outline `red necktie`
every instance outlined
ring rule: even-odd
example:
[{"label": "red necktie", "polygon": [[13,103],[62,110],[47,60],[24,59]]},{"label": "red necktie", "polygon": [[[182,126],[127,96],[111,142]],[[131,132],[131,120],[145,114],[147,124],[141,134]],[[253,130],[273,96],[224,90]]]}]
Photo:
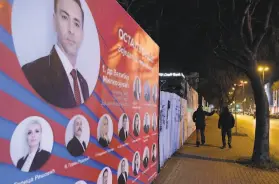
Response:
[{"label": "red necktie", "polygon": [[74,68],[71,72],[72,78],[73,76],[74,86],[74,94],[77,105],[80,105],[81,103],[81,99],[79,87],[78,83],[77,72]]}]

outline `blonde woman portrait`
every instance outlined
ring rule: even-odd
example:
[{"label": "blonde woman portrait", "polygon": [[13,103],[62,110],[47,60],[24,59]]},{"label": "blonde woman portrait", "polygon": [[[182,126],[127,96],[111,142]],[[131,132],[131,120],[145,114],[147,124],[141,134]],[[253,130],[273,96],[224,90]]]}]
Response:
[{"label": "blonde woman portrait", "polygon": [[30,172],[38,170],[47,162],[51,154],[50,153],[52,148],[53,142],[53,136],[52,131],[49,125],[43,118],[37,117],[29,117],[21,122],[16,129],[13,135],[11,142],[11,156],[14,163],[18,169],[24,172]]},{"label": "blonde woman portrait", "polygon": [[107,147],[110,143],[112,138],[113,130],[113,126],[112,121],[109,115],[105,114],[107,115],[104,115],[100,118],[98,126],[98,140],[99,144],[103,147]]}]

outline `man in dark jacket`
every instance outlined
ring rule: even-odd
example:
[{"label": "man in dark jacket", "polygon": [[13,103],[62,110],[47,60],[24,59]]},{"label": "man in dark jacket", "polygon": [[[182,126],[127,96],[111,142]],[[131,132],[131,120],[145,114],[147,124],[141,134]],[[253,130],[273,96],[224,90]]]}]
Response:
[{"label": "man in dark jacket", "polygon": [[193,117],[193,121],[195,122],[196,128],[196,144],[198,148],[200,144],[200,134],[201,136],[201,140],[203,146],[205,143],[205,135],[204,135],[206,123],[205,125],[205,116],[211,116],[216,112],[214,111],[213,111],[210,113],[203,111],[203,106],[201,105],[199,105],[198,109],[194,112]]},{"label": "man in dark jacket", "polygon": [[228,107],[224,107],[222,113],[221,112],[218,124],[218,128],[222,130],[222,141],[223,145],[222,148],[223,150],[226,146],[226,134],[228,137],[228,142],[229,148],[232,148],[231,144],[232,138],[232,130],[230,130],[234,127],[235,123],[235,120],[233,116],[229,111]]}]

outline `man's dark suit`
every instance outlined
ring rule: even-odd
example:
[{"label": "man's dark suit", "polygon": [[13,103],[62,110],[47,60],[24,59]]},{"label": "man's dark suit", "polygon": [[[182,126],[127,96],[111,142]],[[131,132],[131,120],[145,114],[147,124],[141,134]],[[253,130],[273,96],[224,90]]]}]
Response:
[{"label": "man's dark suit", "polygon": [[144,125],[144,132],[147,133],[149,132],[149,125]]},{"label": "man's dark suit", "polygon": [[121,141],[125,141],[126,140],[128,136],[128,132],[124,130],[123,126],[120,130],[119,135]]},{"label": "man's dark suit", "polygon": [[[48,151],[42,150],[38,150],[34,158],[30,168],[29,171],[30,172],[35,171],[39,169],[46,163],[50,156],[50,153]],[[27,156],[23,157],[17,162],[17,168],[21,170],[27,158]]]},{"label": "man's dark suit", "polygon": [[133,132],[136,137],[139,136],[139,133],[135,128]]},{"label": "man's dark suit", "polygon": [[134,167],[135,167],[133,171],[134,176],[138,175],[137,169],[135,165]]},{"label": "man's dark suit", "polygon": [[155,162],[156,158],[153,154],[152,158],[152,162]]},{"label": "man's dark suit", "polygon": [[134,96],[136,100],[139,100],[140,98],[140,93],[139,93],[136,91],[134,91]]},{"label": "man's dark suit", "polygon": [[143,164],[145,168],[148,166],[148,157],[145,157],[143,161]]},{"label": "man's dark suit", "polygon": [[[50,55],[40,58],[30,63],[23,65],[22,69],[27,79],[37,93],[44,99],[49,103],[62,108],[72,108],[77,106],[74,94],[69,81],[68,77],[61,61],[54,47],[51,51]],[[77,70],[77,74],[79,81],[82,95],[85,102],[89,97],[89,90],[88,85],[86,81],[81,74]]]},{"label": "man's dark suit", "polygon": [[67,145],[67,149],[73,157],[74,156],[81,156],[84,152],[85,149],[86,151],[86,145],[84,141],[82,142],[82,146],[79,140],[74,136],[69,142]]},{"label": "man's dark suit", "polygon": [[125,174],[121,173],[118,179],[118,184],[126,184],[127,183],[128,175],[127,177],[127,172],[123,173]]}]

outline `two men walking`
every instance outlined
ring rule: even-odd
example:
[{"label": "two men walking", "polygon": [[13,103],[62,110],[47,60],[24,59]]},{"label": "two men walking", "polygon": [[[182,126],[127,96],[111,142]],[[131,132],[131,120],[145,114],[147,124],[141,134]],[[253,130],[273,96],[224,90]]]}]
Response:
[{"label": "two men walking", "polygon": [[[218,128],[222,130],[222,140],[223,146],[220,148],[224,149],[226,146],[226,136],[228,136],[228,144],[229,148],[231,148],[232,134],[232,130],[230,130],[234,127],[235,121],[235,120],[233,116],[229,111],[228,107],[224,107],[220,115],[219,121],[218,124]],[[204,145],[205,143],[205,126],[206,128],[205,117],[208,116],[212,116],[215,112],[216,111],[211,111],[213,112],[209,113],[203,110],[203,107],[200,105],[193,115],[193,121],[195,122],[196,128],[196,146],[199,147],[200,145],[200,138],[201,140],[201,144]]]}]

